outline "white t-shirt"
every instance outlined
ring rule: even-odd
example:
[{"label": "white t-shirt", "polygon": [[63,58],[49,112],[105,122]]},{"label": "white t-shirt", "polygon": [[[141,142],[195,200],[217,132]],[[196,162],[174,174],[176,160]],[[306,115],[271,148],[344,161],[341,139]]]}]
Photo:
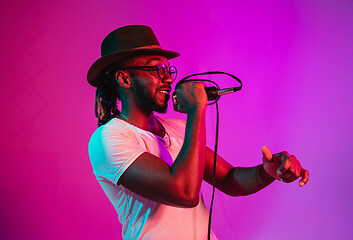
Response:
[{"label": "white t-shirt", "polygon": [[[180,119],[172,119],[158,118],[165,128],[168,135],[162,138],[152,133],[136,127],[120,119],[114,118],[104,125],[98,128],[93,134],[89,143],[89,154],[94,173],[102,188],[109,199],[117,211],[119,220],[122,225],[122,234],[124,239],[160,240],[187,240],[192,239],[199,240],[203,240],[207,239],[208,218],[208,212],[203,201],[202,196],[198,205],[192,208],[180,208],[161,204],[145,198],[129,190],[121,185],[117,185],[118,180],[127,168],[144,152],[148,152],[160,158],[168,164],[172,165],[180,150],[184,141],[185,127],[185,122]],[[211,239],[215,240],[217,239],[212,232]]]}]

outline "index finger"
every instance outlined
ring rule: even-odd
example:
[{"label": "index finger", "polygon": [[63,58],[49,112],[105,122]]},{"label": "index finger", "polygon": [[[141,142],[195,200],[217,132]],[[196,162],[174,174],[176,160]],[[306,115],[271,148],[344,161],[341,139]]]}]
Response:
[{"label": "index finger", "polygon": [[308,181],[309,179],[309,172],[303,168],[301,170],[301,174],[300,174],[302,178],[299,183],[299,186],[303,187]]},{"label": "index finger", "polygon": [[284,151],[277,154],[273,154],[273,158],[277,158],[275,159],[281,162],[281,163],[280,167],[277,170],[277,175],[281,175],[288,170],[289,167],[291,166],[292,162],[291,156],[287,153],[289,152]]}]

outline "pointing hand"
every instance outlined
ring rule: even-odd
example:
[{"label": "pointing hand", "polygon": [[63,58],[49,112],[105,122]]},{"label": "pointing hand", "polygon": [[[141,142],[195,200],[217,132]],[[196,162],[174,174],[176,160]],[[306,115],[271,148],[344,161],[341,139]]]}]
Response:
[{"label": "pointing hand", "polygon": [[277,154],[272,154],[270,150],[266,145],[261,148],[263,156],[263,162],[264,170],[270,175],[278,180],[289,183],[294,181],[300,177],[302,177],[299,182],[299,186],[304,186],[308,182],[309,178],[309,172],[303,168],[302,168],[300,163],[294,155],[290,155],[288,152],[284,151]]}]

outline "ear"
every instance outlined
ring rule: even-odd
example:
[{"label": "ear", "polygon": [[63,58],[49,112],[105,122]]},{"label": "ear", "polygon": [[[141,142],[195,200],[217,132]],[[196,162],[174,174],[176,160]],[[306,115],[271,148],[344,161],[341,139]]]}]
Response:
[{"label": "ear", "polygon": [[124,71],[120,71],[120,70],[116,72],[115,77],[116,80],[119,85],[125,88],[127,88],[131,87],[131,83],[127,75]]}]

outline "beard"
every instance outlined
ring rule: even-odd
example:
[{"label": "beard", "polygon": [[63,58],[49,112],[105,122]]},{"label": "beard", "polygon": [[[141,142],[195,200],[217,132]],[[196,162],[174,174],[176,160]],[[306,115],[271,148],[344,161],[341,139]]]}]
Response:
[{"label": "beard", "polygon": [[158,102],[155,95],[157,94],[157,92],[153,92],[149,89],[147,85],[143,84],[143,80],[137,79],[135,77],[135,81],[133,83],[133,88],[135,92],[138,97],[137,100],[139,105],[148,111],[154,111],[158,113],[166,113],[167,111],[168,104],[167,104],[170,97],[168,95],[166,100],[161,103]]}]

